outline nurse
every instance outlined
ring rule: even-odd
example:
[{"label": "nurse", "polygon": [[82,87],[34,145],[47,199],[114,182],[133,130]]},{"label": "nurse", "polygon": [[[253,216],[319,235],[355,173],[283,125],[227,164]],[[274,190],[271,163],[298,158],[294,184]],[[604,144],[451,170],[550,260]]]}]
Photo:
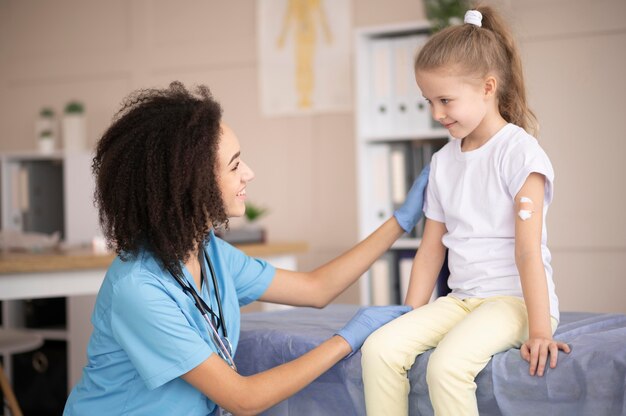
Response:
[{"label": "nurse", "polygon": [[407,311],[408,307],[394,306],[361,309],[343,329],[317,347],[293,361],[252,376],[239,375],[231,358],[239,337],[240,307],[256,300],[299,306],[324,307],[354,282],[392,243],[419,220],[427,174],[421,174],[414,184],[404,205],[370,236],[339,257],[308,273],[276,269],[262,260],[252,258],[215,236],[214,229],[245,213],[246,186],[255,176],[243,160],[237,136],[221,119],[222,109],[204,85],[192,93],[177,81],[165,89],[140,90],[129,96],[98,144],[92,166],[96,181],[95,197],[104,234],[117,253],[101,287],[92,316],[93,332],[88,345],[88,363],[68,399],[63,415],[216,415],[218,405],[235,414],[256,414],[293,395],[346,356],[359,349],[366,337],[380,326]]}]

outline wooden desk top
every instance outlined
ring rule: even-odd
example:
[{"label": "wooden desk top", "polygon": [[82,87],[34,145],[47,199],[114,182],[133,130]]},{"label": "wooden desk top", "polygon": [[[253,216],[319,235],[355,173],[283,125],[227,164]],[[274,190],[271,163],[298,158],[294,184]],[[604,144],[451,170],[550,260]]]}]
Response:
[{"label": "wooden desk top", "polygon": [[[47,252],[39,254],[35,253],[0,253],[0,274],[48,272],[67,270],[107,269],[115,257],[115,254],[95,254],[88,250],[74,250],[70,251]],[[268,257],[300,253],[305,252],[308,248],[307,244],[303,242],[255,244],[244,244],[236,246],[249,256],[256,257]]]}]

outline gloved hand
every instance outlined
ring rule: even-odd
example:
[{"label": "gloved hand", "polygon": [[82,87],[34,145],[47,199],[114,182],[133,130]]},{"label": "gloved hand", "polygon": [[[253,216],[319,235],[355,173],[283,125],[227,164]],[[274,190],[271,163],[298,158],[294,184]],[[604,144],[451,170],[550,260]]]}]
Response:
[{"label": "gloved hand", "polygon": [[407,233],[411,232],[417,223],[421,219],[423,212],[423,207],[425,190],[427,185],[430,169],[430,164],[424,168],[411,187],[402,206],[397,209],[394,214],[399,224]]},{"label": "gloved hand", "polygon": [[364,307],[360,308],[354,316],[337,334],[345,339],[352,348],[352,352],[349,356],[361,348],[367,337],[378,328],[409,311],[413,309],[409,306],[394,305],[390,306],[378,306]]}]

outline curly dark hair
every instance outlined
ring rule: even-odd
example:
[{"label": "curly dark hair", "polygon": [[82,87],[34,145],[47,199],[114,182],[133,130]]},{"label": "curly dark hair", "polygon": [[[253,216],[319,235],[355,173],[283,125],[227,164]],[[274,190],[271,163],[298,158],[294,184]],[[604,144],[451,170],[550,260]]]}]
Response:
[{"label": "curly dark hair", "polygon": [[193,95],[179,82],[172,82],[167,89],[144,89],[136,91],[126,98],[111,125],[98,142],[91,169],[96,179],[95,199],[103,232],[109,244],[124,261],[136,255],[142,249],[149,250],[168,268],[178,273],[182,273],[181,262],[187,261],[191,252],[205,242],[211,228],[228,223],[216,176],[216,157],[221,131],[222,108],[206,86],[198,86]]}]

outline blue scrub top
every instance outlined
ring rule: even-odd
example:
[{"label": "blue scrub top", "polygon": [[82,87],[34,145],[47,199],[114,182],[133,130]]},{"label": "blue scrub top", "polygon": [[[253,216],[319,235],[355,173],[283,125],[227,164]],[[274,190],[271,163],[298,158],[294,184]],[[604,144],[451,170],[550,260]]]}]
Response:
[{"label": "blue scrub top", "polygon": [[[79,382],[73,389],[65,406],[64,415],[209,415],[216,409],[215,404],[179,377],[204,361],[217,350],[209,335],[207,324],[190,297],[183,292],[181,287],[149,251],[143,251],[127,262],[116,258],[107,273],[98,295],[92,317],[93,331],[88,347],[88,363]],[[258,299],[268,287],[275,274],[275,268],[262,260],[252,258],[212,234],[205,249],[213,264],[220,291],[227,331],[235,350],[238,342],[240,329],[240,307]],[[218,313],[211,278],[207,276],[206,284],[202,285],[201,297]],[[192,277],[183,266],[184,275],[195,288]]]}]

